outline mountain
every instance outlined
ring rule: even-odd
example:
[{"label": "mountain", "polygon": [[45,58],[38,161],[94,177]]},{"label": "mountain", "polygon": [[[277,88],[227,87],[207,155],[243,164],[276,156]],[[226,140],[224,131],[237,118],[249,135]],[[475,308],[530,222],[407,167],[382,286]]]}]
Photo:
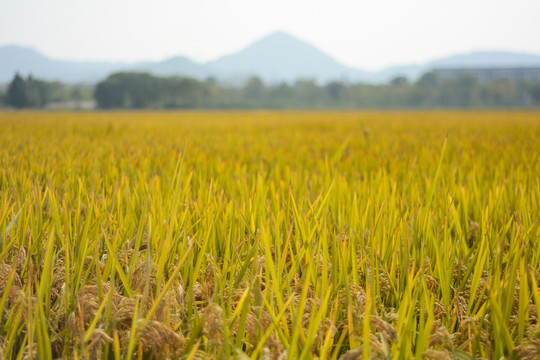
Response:
[{"label": "mountain", "polygon": [[262,39],[234,54],[225,56],[206,64],[211,73],[218,74],[226,74],[234,76],[256,75],[271,82],[286,81],[293,81],[299,78],[315,78],[323,82],[343,78],[357,78],[369,76],[370,73],[344,66],[328,55],[311,45],[283,32],[277,32]]},{"label": "mountain", "polygon": [[368,82],[373,83],[384,83],[389,81],[393,78],[397,76],[403,76],[411,80],[415,80],[421,76],[425,72],[430,70],[431,68],[425,65],[402,65],[400,66],[395,66],[386,68],[378,71],[372,72]]},{"label": "mountain", "polygon": [[201,79],[208,76],[208,71],[204,65],[196,63],[186,57],[181,56],[177,56],[158,63],[150,63],[146,66],[140,64],[133,66],[134,69],[142,71],[147,71],[160,76],[183,75]]},{"label": "mountain", "polygon": [[26,75],[31,74],[37,78],[49,80],[57,80],[68,83],[95,83],[112,73],[120,71],[143,71],[163,76],[177,75],[204,79],[210,76],[222,81],[242,80],[254,75],[258,76],[269,82],[293,81],[299,78],[311,78],[323,83],[331,80],[342,79],[372,83],[386,82],[399,74],[414,80],[426,71],[435,68],[540,66],[540,55],[505,52],[474,52],[437,59],[425,64],[390,67],[379,71],[366,71],[345,66],[312,45],[283,32],[278,32],[265,37],[234,54],[227,55],[206,63],[198,63],[180,55],[160,62],[121,63],[115,62],[87,62],[61,61],[48,58],[33,49],[16,46],[8,46],[0,47],[0,84],[10,82],[16,72]]},{"label": "mountain", "polygon": [[204,79],[207,75],[204,65],[198,64],[185,57],[178,56],[159,62],[141,62],[132,64],[112,62],[84,62],[52,60],[32,49],[11,45],[0,47],[0,84],[11,81],[16,72],[26,75],[32,74],[36,78],[51,80],[56,80],[67,83],[95,83],[112,73],[120,71],[144,71],[163,76],[180,75]]},{"label": "mountain", "polygon": [[10,81],[13,77],[15,72],[19,72],[24,75],[31,74],[35,77],[50,80],[57,80],[70,83],[78,82],[91,83],[103,77],[103,76],[120,68],[126,67],[126,64],[118,63],[84,62],[64,61],[52,60],[42,55],[35,50],[18,46],[5,46],[0,48],[0,83],[4,83]]},{"label": "mountain", "polygon": [[512,52],[479,51],[465,54],[460,54],[441,59],[435,60],[430,63],[431,67],[448,68],[475,68],[498,67],[521,67],[540,66],[540,55],[525,54]]},{"label": "mountain", "polygon": [[401,74],[406,76],[410,79],[416,79],[424,73],[433,69],[440,68],[452,69],[467,68],[492,68],[525,67],[540,67],[540,55],[527,54],[511,52],[495,51],[478,51],[464,54],[459,54],[435,60],[422,65],[403,66],[388,68],[376,73],[378,78],[374,80],[386,81],[397,74]]}]

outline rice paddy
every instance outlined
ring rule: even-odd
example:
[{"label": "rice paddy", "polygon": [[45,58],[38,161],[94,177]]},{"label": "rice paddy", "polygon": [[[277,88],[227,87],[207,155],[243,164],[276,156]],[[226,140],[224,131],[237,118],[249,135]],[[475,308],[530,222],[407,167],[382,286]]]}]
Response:
[{"label": "rice paddy", "polygon": [[0,359],[344,359],[539,359],[540,259],[540,112],[329,112],[67,113],[3,112],[0,117]]}]

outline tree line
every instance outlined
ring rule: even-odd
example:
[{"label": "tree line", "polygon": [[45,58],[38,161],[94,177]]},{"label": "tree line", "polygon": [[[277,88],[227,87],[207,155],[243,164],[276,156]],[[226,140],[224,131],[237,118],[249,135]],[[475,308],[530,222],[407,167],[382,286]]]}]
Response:
[{"label": "tree line", "polygon": [[87,101],[93,99],[94,86],[80,85],[68,85],[53,81],[54,82],[37,79],[30,75],[26,79],[17,73],[4,92],[0,88],[0,105],[16,108],[39,109],[45,108],[51,104]]},{"label": "tree line", "polygon": [[[536,107],[540,106],[540,83],[503,81],[484,83],[469,75],[451,80],[441,80],[432,72],[426,73],[413,83],[404,77],[396,77],[386,84],[369,84],[334,81],[322,85],[311,79],[300,79],[291,84],[287,83],[267,84],[258,77],[250,77],[242,86],[226,86],[211,78],[204,81],[182,77],[159,77],[146,73],[130,73],[124,72],[111,75],[97,84],[93,90],[93,96],[98,107],[102,109],[254,109],[258,108],[273,109],[351,109],[374,108],[390,109],[395,108],[491,108]],[[16,75],[3,97],[4,103],[9,106],[20,108],[32,107],[36,108],[43,107],[52,101],[64,98],[73,98],[77,89],[68,91],[63,84],[27,78]]]}]

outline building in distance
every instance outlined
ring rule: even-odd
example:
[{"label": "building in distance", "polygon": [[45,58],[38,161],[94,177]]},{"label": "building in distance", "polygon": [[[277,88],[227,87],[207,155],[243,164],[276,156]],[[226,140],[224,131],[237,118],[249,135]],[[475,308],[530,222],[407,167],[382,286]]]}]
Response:
[{"label": "building in distance", "polygon": [[515,82],[540,82],[540,67],[527,67],[489,68],[436,68],[433,70],[439,80],[455,80],[467,76],[473,76],[480,82],[494,82],[504,80]]}]

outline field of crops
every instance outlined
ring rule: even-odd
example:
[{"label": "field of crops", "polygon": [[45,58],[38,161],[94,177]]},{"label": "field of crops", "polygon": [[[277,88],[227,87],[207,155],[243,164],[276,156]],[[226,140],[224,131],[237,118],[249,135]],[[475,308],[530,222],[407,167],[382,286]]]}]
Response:
[{"label": "field of crops", "polygon": [[411,359],[540,359],[540,329],[537,316],[540,309],[540,112],[492,112],[195,113],[44,113],[0,112],[0,359],[168,359]]}]

